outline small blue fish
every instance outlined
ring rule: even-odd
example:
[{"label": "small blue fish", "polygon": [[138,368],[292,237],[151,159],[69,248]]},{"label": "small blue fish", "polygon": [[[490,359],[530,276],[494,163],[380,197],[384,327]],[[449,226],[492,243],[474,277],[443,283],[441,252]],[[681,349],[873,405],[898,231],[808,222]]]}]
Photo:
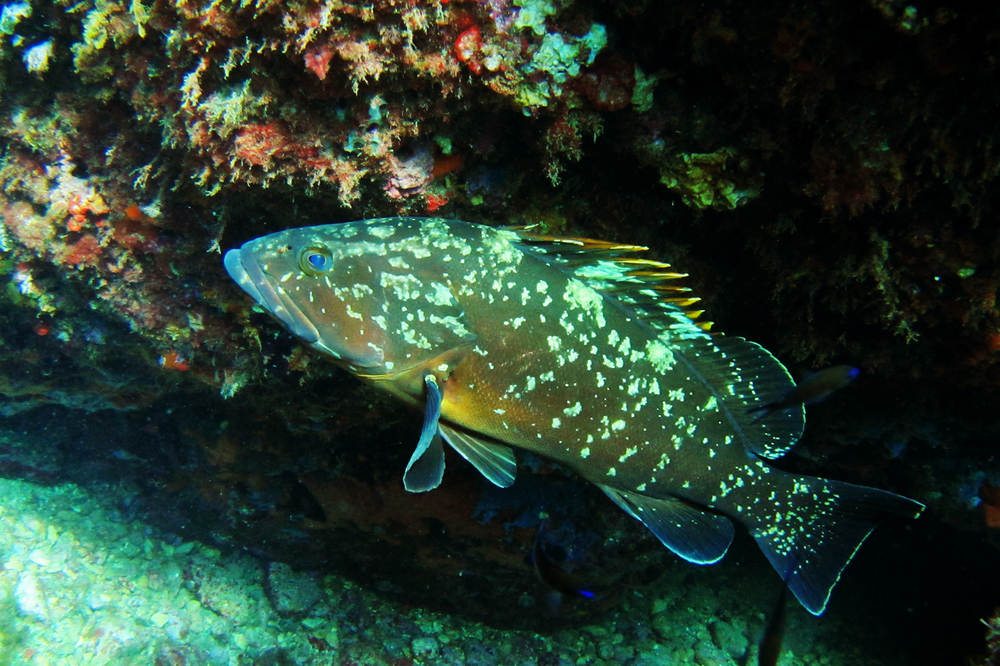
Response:
[{"label": "small blue fish", "polygon": [[748,409],[746,413],[763,412],[750,425],[756,424],[773,413],[780,412],[823,400],[831,393],[845,386],[855,379],[861,373],[857,368],[845,365],[831,367],[812,374],[803,381],[789,390],[779,399]]},{"label": "small blue fish", "polygon": [[558,611],[564,599],[580,598],[591,599],[597,598],[597,594],[575,576],[567,572],[549,557],[543,545],[544,535],[547,530],[548,520],[544,520],[539,528],[531,553],[531,563],[536,576],[549,590],[547,601],[550,610],[554,613]]}]

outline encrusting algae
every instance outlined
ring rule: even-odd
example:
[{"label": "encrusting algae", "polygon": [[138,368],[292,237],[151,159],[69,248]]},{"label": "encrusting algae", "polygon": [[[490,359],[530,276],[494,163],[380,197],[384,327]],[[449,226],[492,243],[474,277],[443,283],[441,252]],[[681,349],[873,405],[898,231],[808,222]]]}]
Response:
[{"label": "encrusting algae", "polygon": [[758,421],[747,411],[787,394],[794,386],[788,371],[765,349],[741,338],[712,335],[693,320],[695,297],[670,282],[680,276],[665,264],[633,257],[643,247],[533,234],[530,230],[500,229],[453,220],[401,217],[292,229],[255,239],[226,254],[225,267],[240,286],[299,339],[356,375],[425,410],[424,429],[403,478],[408,491],[430,491],[440,483],[444,469],[443,439],[498,487],[512,485],[517,469],[512,447],[525,449],[560,463],[598,486],[625,511],[645,524],[669,549],[692,563],[707,564],[721,560],[733,539],[733,519],[743,523],[802,605],[813,614],[822,614],[841,572],[881,517],[892,513],[915,518],[924,508],[920,503],[882,490],[782,472],[765,463],[790,451],[805,426],[801,402]]}]

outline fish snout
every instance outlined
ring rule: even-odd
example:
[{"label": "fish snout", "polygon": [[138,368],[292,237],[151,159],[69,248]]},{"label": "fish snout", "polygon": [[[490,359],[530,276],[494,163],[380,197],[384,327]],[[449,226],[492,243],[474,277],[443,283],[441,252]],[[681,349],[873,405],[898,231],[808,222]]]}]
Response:
[{"label": "fish snout", "polygon": [[234,281],[260,305],[281,323],[291,333],[310,345],[321,339],[318,330],[286,294],[283,288],[274,281],[262,268],[254,256],[252,248],[245,245],[241,248],[228,251],[224,258],[225,268]]}]

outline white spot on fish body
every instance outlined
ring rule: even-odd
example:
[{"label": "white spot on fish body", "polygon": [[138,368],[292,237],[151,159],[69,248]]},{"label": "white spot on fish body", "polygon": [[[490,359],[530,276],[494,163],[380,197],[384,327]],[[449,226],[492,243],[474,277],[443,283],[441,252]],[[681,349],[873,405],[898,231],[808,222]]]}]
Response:
[{"label": "white spot on fish body", "polygon": [[548,336],[547,340],[549,348],[551,352],[557,352],[561,347],[561,339],[556,336]]},{"label": "white spot on fish body", "polygon": [[421,281],[414,276],[409,274],[400,275],[384,272],[382,272],[380,279],[380,286],[392,289],[396,298],[401,301],[415,299],[420,296],[420,287],[423,286]]},{"label": "white spot on fish body", "polygon": [[618,431],[623,430],[626,426],[626,421],[619,419],[612,423],[611,422],[611,426],[612,430]]},{"label": "white spot on fish body", "polygon": [[279,278],[279,282],[283,282],[282,283],[287,281],[291,278],[294,273],[292,272],[288,272],[283,275]]},{"label": "white spot on fish body", "polygon": [[685,393],[683,388],[668,390],[668,398],[672,401],[683,402],[685,398]]},{"label": "white spot on fish body", "polygon": [[615,467],[610,467],[607,473],[607,476],[612,476],[612,477],[616,476],[617,473]]},{"label": "white spot on fish body", "polygon": [[377,226],[371,226],[368,228],[368,232],[375,237],[383,240],[392,236],[395,232],[395,227],[384,225],[379,225]]},{"label": "white spot on fish body", "polygon": [[636,487],[637,492],[642,492],[646,490],[646,483],[642,483]]},{"label": "white spot on fish body", "polygon": [[581,459],[582,458],[586,458],[590,455],[591,451],[589,447],[584,447],[580,452]]},{"label": "white spot on fish body", "polygon": [[582,405],[578,400],[573,406],[563,409],[563,413],[570,417],[574,417],[579,415],[582,411]]},{"label": "white spot on fish body", "polygon": [[[575,279],[571,279],[567,282],[563,297],[570,309],[580,309],[591,316],[597,328],[604,328],[606,321],[603,315],[603,297],[584,283]],[[583,321],[582,314],[578,316],[578,321]]]},{"label": "white spot on fish body", "polygon": [[561,427],[561,421],[562,420],[557,417],[552,419],[551,426],[553,429],[557,429]]},{"label": "white spot on fish body", "polygon": [[431,304],[441,306],[448,306],[454,304],[454,298],[447,286],[439,282],[434,282],[430,285],[433,292],[425,295],[425,297]]},{"label": "white spot on fish body", "polygon": [[602,373],[598,372],[596,373],[597,387],[599,388],[603,388],[605,384],[605,379]]},{"label": "white spot on fish body", "polygon": [[647,341],[645,348],[645,352],[646,356],[658,372],[664,373],[672,369],[677,362],[672,352],[667,345],[657,339]]},{"label": "white spot on fish body", "polygon": [[619,462],[625,462],[628,458],[637,453],[638,449],[637,447],[629,447],[622,456],[619,457]]},{"label": "white spot on fish body", "polygon": [[513,327],[515,330],[519,328],[524,322],[525,318],[521,317],[517,317],[519,318],[516,318],[511,322]]}]

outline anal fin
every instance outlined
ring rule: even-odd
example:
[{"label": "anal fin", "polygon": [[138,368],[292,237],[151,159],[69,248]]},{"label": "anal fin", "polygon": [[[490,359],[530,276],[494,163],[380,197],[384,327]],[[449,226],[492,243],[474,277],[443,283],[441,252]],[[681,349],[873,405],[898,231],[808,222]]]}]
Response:
[{"label": "anal fin", "polygon": [[721,560],[727,551],[734,535],[734,528],[731,520],[723,516],[706,512],[677,499],[659,499],[598,484],[601,489],[621,508],[640,521],[668,548],[683,559],[696,564],[712,564]]}]

